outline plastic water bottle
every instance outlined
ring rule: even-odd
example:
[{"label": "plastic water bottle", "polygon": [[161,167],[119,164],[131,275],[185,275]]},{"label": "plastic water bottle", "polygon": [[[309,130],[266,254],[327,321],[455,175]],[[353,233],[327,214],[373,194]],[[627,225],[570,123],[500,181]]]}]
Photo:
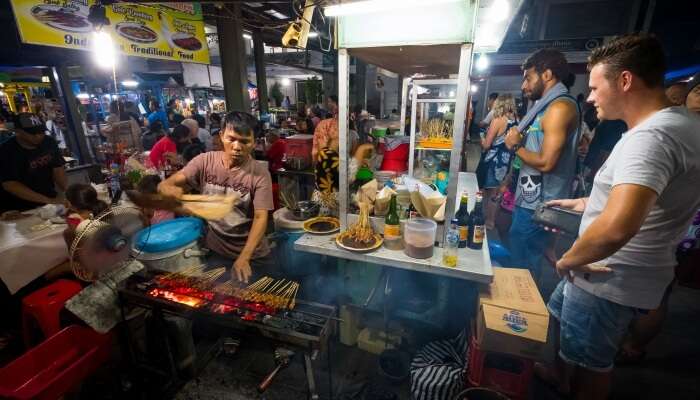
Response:
[{"label": "plastic water bottle", "polygon": [[451,223],[446,236],[443,248],[443,255],[442,262],[444,266],[449,267],[456,267],[458,262],[458,249],[460,238],[458,223],[458,219],[452,219]]},{"label": "plastic water bottle", "polygon": [[120,175],[119,164],[113,163],[110,168],[111,170],[109,186],[112,198],[112,205],[117,204],[121,196],[120,179]]}]

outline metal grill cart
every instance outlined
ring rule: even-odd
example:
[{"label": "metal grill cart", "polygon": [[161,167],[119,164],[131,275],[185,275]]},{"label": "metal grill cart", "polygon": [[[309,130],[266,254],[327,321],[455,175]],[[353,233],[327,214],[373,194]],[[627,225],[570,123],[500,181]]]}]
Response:
[{"label": "metal grill cart", "polygon": [[[122,332],[128,347],[132,365],[145,370],[165,375],[167,380],[162,392],[173,393],[185,382],[179,376],[173,350],[176,344],[172,340],[179,341],[181,346],[188,341],[170,333],[172,327],[165,322],[172,317],[177,317],[179,323],[191,327],[192,320],[213,328],[214,335],[212,340],[200,340],[192,351],[194,358],[192,373],[197,374],[222,350],[232,346],[237,348],[239,343],[227,343],[227,339],[221,339],[222,332],[233,332],[238,337],[264,337],[271,343],[289,349],[300,355],[306,374],[309,399],[319,399],[318,387],[313,366],[327,359],[329,397],[331,397],[332,386],[331,337],[334,330],[336,309],[332,306],[313,302],[298,300],[293,310],[261,310],[257,312],[227,305],[218,297],[202,297],[201,293],[184,295],[177,293],[171,288],[164,288],[159,282],[159,275],[151,272],[132,276],[118,289],[123,314],[126,308],[136,306],[150,311],[154,322],[155,337],[161,338],[165,356],[165,362],[157,366],[139,356],[131,330],[127,326]],[[274,376],[274,372],[267,381],[268,386]]]}]

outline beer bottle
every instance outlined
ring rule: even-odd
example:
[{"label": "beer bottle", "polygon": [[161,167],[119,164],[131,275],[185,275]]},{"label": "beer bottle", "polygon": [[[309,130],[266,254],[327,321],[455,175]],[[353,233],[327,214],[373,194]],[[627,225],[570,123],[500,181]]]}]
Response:
[{"label": "beer bottle", "polygon": [[384,234],[384,245],[387,249],[394,250],[400,250],[402,247],[402,241],[400,229],[400,222],[397,210],[397,200],[396,195],[392,195],[390,201],[389,210],[385,217]]},{"label": "beer bottle", "polygon": [[459,233],[459,248],[463,248],[467,247],[468,240],[469,234],[469,228],[468,226],[469,222],[470,214],[468,210],[468,194],[465,190],[461,197],[460,206],[455,216],[457,220],[457,224]]},{"label": "beer bottle", "polygon": [[469,238],[467,246],[472,249],[481,249],[483,245],[483,241],[485,236],[485,220],[482,208],[482,193],[477,191],[476,198],[476,203],[469,219]]}]

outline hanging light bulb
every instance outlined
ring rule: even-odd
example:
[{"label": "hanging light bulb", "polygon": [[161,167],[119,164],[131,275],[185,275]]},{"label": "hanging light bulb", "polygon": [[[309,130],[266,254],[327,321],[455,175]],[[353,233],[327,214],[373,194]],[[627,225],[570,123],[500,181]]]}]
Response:
[{"label": "hanging light bulb", "polygon": [[477,70],[482,71],[486,70],[489,66],[489,60],[486,54],[482,53],[477,60],[476,65]]},{"label": "hanging light bulb", "polygon": [[92,38],[92,48],[94,57],[97,65],[105,69],[114,67],[115,61],[115,54],[114,45],[111,36],[106,32],[102,30],[94,31]]}]

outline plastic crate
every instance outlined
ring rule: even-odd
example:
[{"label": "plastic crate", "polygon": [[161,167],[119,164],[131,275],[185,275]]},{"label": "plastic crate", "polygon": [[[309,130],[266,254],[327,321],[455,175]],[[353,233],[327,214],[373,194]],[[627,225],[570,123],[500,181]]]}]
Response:
[{"label": "plastic crate", "polygon": [[490,388],[498,391],[514,399],[526,399],[529,391],[529,385],[533,377],[533,361],[531,360],[509,355],[493,352],[481,351],[473,335],[470,341],[468,364],[466,377],[468,386],[476,386]]},{"label": "plastic crate", "polygon": [[65,393],[81,382],[109,357],[111,334],[102,335],[89,328],[76,325],[72,325],[60,331],[24,354],[0,370],[0,398],[15,399],[32,399],[47,400],[60,398]]}]

